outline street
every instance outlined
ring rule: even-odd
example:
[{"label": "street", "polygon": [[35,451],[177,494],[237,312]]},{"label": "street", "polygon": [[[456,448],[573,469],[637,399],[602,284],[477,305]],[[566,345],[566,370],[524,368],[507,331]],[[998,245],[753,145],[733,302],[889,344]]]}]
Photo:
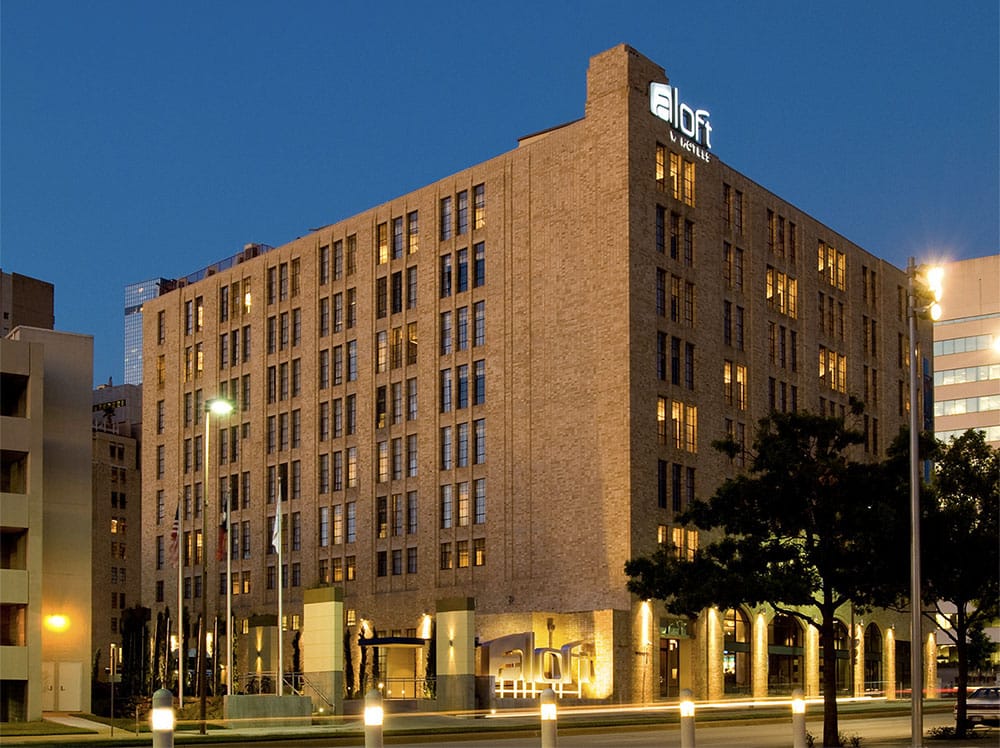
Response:
[{"label": "street", "polygon": [[[577,731],[564,729],[560,732],[558,741],[561,748],[680,748],[680,733],[676,723],[660,727],[595,728]],[[792,745],[791,724],[787,722],[741,721],[737,723],[714,722],[697,728],[696,739],[698,746],[714,748],[787,748]],[[529,734],[522,732],[511,736],[477,734],[470,729],[469,733],[456,737],[386,736],[385,744],[397,746],[434,746],[444,748],[539,748],[539,733]],[[908,715],[893,715],[840,719],[840,731],[849,739],[855,735],[861,738],[866,748],[906,745],[910,732],[910,719]],[[313,734],[261,741],[255,740],[253,744],[301,748],[343,744],[361,745],[360,735],[348,742],[342,732],[334,742],[329,737],[319,738]],[[950,713],[925,714],[924,731],[951,723]],[[807,729],[820,745],[822,730],[821,715],[807,721]],[[982,747],[990,742],[981,739],[968,741],[970,747]],[[235,740],[230,743],[213,743],[217,745],[243,745],[243,741]],[[964,746],[965,742],[946,744],[950,746]],[[391,731],[391,718],[388,726]]]}]

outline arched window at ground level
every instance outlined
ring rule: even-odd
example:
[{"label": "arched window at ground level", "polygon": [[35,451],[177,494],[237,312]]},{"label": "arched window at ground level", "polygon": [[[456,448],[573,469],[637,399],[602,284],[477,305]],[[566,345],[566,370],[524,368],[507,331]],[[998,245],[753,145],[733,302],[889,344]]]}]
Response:
[{"label": "arched window at ground level", "polygon": [[729,694],[749,694],[751,690],[750,631],[749,620],[741,609],[728,609],[723,615],[724,645],[723,665],[724,683],[724,693]]},{"label": "arched window at ground level", "polygon": [[[834,628],[834,634],[836,658],[836,687],[837,693],[850,693],[852,687],[851,642],[850,633],[846,625],[839,621],[835,621]],[[819,653],[820,683],[820,692],[823,690],[824,655],[822,646],[820,646]]]},{"label": "arched window at ground level", "polygon": [[789,615],[777,614],[768,625],[768,693],[773,694],[788,694],[795,689],[804,687],[803,674],[804,674],[803,659],[804,652],[802,627],[796,619]]},{"label": "arched window at ground level", "polygon": [[882,632],[875,623],[871,623],[865,628],[864,635],[864,688],[866,692],[876,691],[881,692],[885,690],[885,685],[882,670],[882,659],[883,655],[882,642]]}]

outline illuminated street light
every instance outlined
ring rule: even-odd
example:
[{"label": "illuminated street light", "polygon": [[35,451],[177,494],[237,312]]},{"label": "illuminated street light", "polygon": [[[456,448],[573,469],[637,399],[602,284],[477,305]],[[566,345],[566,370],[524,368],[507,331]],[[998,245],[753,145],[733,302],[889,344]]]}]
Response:
[{"label": "illuminated street light", "polygon": [[[224,398],[212,398],[205,402],[204,479],[202,518],[202,550],[201,554],[202,572],[201,599],[201,621],[199,633],[198,670],[200,705],[200,734],[206,734],[206,712],[207,690],[206,666],[207,642],[207,607],[208,585],[207,567],[208,563],[207,545],[208,531],[207,521],[208,509],[208,498],[210,494],[210,474],[211,454],[210,449],[211,415],[228,416],[235,408],[234,403]],[[227,649],[231,652],[231,636],[229,632],[230,623],[227,616]],[[231,589],[230,573],[227,573],[227,589]],[[229,537],[227,528],[227,543]],[[227,553],[227,559],[232,554]]]},{"label": "illuminated street light", "polygon": [[943,269],[939,267],[916,266],[911,256],[907,269],[908,281],[908,305],[910,376],[910,495],[911,527],[911,578],[910,583],[911,613],[911,739],[913,748],[922,748],[923,720],[922,706],[923,688],[921,625],[920,511],[918,397],[918,368],[917,317],[933,320],[940,319],[943,273]]}]

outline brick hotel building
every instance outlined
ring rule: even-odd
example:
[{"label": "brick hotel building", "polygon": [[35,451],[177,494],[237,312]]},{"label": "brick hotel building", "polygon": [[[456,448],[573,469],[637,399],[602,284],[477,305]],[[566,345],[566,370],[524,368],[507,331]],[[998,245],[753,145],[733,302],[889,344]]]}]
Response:
[{"label": "brick hotel building", "polygon": [[[760,695],[797,686],[819,693],[818,635],[768,610],[707,611],[696,623],[676,619],[625,591],[624,562],[670,540],[686,553],[697,547],[698,535],[674,523],[674,514],[742,468],[709,446],[728,433],[749,443],[756,420],[774,409],[843,414],[850,394],[866,401],[864,454],[879,458],[908,417],[906,275],[726,165],[708,149],[707,114],[673,102],[657,114],[650,83],[665,83],[665,70],[623,44],[591,59],[584,117],[521,139],[515,149],[274,249],[249,247],[245,254],[145,303],[143,311],[144,410],[143,493],[143,603],[176,610],[177,572],[170,559],[171,525],[179,504],[184,604],[225,616],[225,590],[230,584],[238,636],[255,616],[276,613],[277,555],[269,548],[279,496],[284,514],[282,563],[286,672],[307,589],[328,585],[342,590],[346,631],[414,638],[441,599],[474,598],[476,638],[483,643],[527,631],[539,647],[568,647],[591,666],[574,674],[585,696],[628,701],[675,696],[687,686],[703,697],[739,692]],[[844,688],[856,692],[907,680],[907,619],[861,619],[847,608],[843,616]],[[232,496],[231,581],[215,555],[222,494]],[[234,415],[211,417],[207,455],[204,403],[219,395],[238,401]],[[249,668],[245,641],[237,655],[237,673]],[[930,353],[930,328],[921,327],[921,356]],[[201,589],[202,561],[208,564],[208,589]],[[198,514],[206,489],[208,517]]]}]

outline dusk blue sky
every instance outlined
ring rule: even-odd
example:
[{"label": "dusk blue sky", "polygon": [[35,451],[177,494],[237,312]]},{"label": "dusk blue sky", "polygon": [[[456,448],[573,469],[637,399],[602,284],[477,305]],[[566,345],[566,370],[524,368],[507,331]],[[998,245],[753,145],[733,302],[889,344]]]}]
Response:
[{"label": "dusk blue sky", "polygon": [[56,328],[95,336],[95,383],[123,380],[123,286],[140,279],[182,276],[237,252],[249,241],[278,245],[513,148],[517,137],[583,116],[588,59],[623,41],[663,66],[686,101],[711,111],[714,155],[871,252],[903,267],[908,257],[960,259],[998,252],[998,4],[994,0],[818,1],[568,2],[149,2],[5,0],[0,5],[0,265],[55,284]]}]

